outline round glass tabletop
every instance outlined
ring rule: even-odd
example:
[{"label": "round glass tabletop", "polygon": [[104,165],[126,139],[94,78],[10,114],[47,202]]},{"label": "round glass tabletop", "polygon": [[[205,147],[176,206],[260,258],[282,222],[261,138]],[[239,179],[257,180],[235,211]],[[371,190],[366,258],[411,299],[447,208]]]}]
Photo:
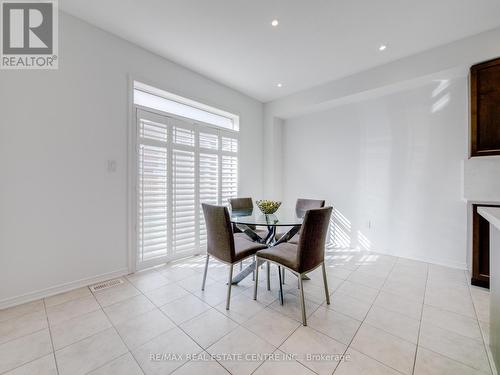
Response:
[{"label": "round glass tabletop", "polygon": [[303,221],[303,217],[304,213],[298,212],[294,210],[279,209],[275,214],[264,215],[258,208],[251,211],[247,210],[243,211],[232,211],[230,215],[231,217],[231,222],[235,224],[266,226],[300,226]]}]

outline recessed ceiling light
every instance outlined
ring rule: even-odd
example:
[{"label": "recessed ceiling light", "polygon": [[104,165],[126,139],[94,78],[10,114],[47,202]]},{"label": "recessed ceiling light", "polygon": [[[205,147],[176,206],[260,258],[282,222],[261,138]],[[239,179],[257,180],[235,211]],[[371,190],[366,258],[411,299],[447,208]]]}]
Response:
[{"label": "recessed ceiling light", "polygon": [[277,86],[279,88],[281,88],[283,86],[282,83],[277,83],[276,87]]},{"label": "recessed ceiling light", "polygon": [[386,50],[387,46],[386,45],[382,45],[379,47],[379,51],[383,51]]},{"label": "recessed ceiling light", "polygon": [[273,27],[277,27],[279,25],[279,21],[277,19],[273,19],[271,23],[271,24]]}]

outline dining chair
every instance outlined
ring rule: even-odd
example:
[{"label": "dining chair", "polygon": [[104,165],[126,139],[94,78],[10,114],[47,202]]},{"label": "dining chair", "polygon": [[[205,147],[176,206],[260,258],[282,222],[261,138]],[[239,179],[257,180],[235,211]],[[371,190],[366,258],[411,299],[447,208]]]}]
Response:
[{"label": "dining chair", "polygon": [[[322,208],[325,206],[325,200],[307,199],[300,198],[297,199],[295,209],[297,216],[302,217],[304,216],[306,211],[311,209]],[[291,238],[288,242],[296,244],[298,243],[300,232],[299,228],[299,232]]]},{"label": "dining chair", "polygon": [[[296,202],[295,210],[298,217],[303,217],[306,211],[312,209],[321,208],[325,206],[325,200],[299,198]],[[294,244],[298,244],[300,233],[300,228],[299,231],[290,239],[287,242]],[[285,283],[285,270],[283,267],[282,272],[282,282]],[[280,238],[286,233],[277,233],[276,238]]]},{"label": "dining chair", "polygon": [[[332,211],[332,207],[323,207],[325,208],[313,209],[306,211],[300,234],[298,243],[294,244],[286,242],[280,244],[272,248],[258,251],[256,254],[256,261],[262,260],[269,261],[288,270],[298,277],[303,325],[307,325],[305,306],[303,282],[303,276],[320,266],[322,267],[323,279],[326,299],[326,303],[330,304],[329,294],[324,259],[325,245],[327,232]],[[254,300],[257,300],[258,272],[258,267],[256,270],[254,292]]]},{"label": "dining chair", "polygon": [[[252,214],[254,206],[253,207],[253,202],[252,198],[248,197],[242,198],[231,198],[228,200],[232,212],[238,212]],[[233,229],[235,233],[243,232],[237,228],[236,225],[233,225]],[[258,231],[255,225],[246,225],[254,231]]]},{"label": "dining chair", "polygon": [[253,257],[258,250],[264,249],[267,247],[259,243],[248,240],[243,237],[236,237],[234,236],[227,207],[223,206],[219,206],[202,203],[202,207],[205,219],[207,236],[207,252],[206,261],[201,291],[205,291],[205,287],[210,255],[223,263],[229,264],[229,271],[227,295],[226,310],[229,310],[233,272],[233,265],[249,257]]},{"label": "dining chair", "polygon": [[[253,205],[253,199],[250,197],[241,197],[237,198],[232,198],[228,199],[230,207],[232,212],[240,212],[246,214],[252,214],[254,206]],[[248,224],[247,227],[261,238],[267,237],[268,231],[262,229],[258,229],[255,225]],[[236,236],[234,237],[247,237],[247,234],[243,233],[234,223],[233,225],[233,231]],[[270,291],[270,277],[268,277],[267,287]],[[270,266],[268,262],[268,275],[270,275]],[[243,262],[240,262],[240,271],[243,267]],[[253,234],[249,233],[251,235]]]}]

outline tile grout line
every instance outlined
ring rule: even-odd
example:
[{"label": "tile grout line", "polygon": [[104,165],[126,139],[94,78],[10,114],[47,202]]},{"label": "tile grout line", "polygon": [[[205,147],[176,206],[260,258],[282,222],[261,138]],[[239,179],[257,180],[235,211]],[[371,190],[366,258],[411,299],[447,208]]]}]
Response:
[{"label": "tile grout line", "polygon": [[[240,323],[232,319],[228,316],[221,312],[216,308],[220,303],[215,306],[213,306],[207,303],[207,305],[217,312],[226,317],[237,325],[234,329],[232,329],[217,340],[209,345],[206,349],[202,347],[201,346],[193,337],[180,326],[182,325],[178,325],[178,328],[181,330],[191,339],[199,346],[201,347],[203,351],[204,351],[211,356],[211,355],[208,351],[208,349],[227,336],[238,328],[240,327],[249,330]],[[223,367],[227,372],[231,374],[231,372],[220,362],[215,359],[214,359],[217,363]],[[195,319],[201,315],[206,312],[206,311],[186,321],[181,324],[191,321]],[[200,297],[196,295],[192,292],[188,290],[189,293],[205,303]],[[249,288],[247,288],[243,291],[237,294],[239,295],[243,293],[247,290],[251,288],[250,286]],[[264,309],[268,307],[271,303],[274,303],[274,301],[269,304],[265,305]],[[251,319],[251,317],[245,321],[246,323],[246,321]],[[276,348],[273,352],[279,348],[274,347]],[[224,304],[224,301],[220,302]],[[271,344],[273,347],[275,346]],[[217,279],[216,282],[218,282]],[[211,310],[206,310],[209,311]]]},{"label": "tile grout line", "polygon": [[427,265],[426,278],[425,285],[424,294],[422,302],[422,308],[420,316],[419,324],[419,328],[417,338],[416,348],[414,358],[412,372],[413,375],[415,372],[417,358],[419,347],[420,336],[424,311],[425,305],[425,299],[427,292],[428,283],[429,277],[430,266],[429,264]]},{"label": "tile grout line", "polygon": [[[219,311],[213,306],[204,301],[192,292],[188,290],[183,288],[185,290],[191,295],[210,306],[211,308],[185,321],[180,324],[173,322],[179,330],[180,330],[194,342],[198,346],[203,350],[201,351],[207,353],[211,357],[211,354],[206,350],[210,347],[228,335],[240,326],[242,326],[239,323],[226,316],[226,317],[238,326],[232,329],[220,338],[205,349],[187,332],[180,325],[193,320],[197,318],[204,313],[213,309],[222,315],[225,315]],[[213,358],[212,359],[216,362],[230,374],[232,373],[220,362]],[[172,371],[172,373],[176,371],[191,361],[186,361],[178,367]],[[160,310],[166,317],[166,314],[160,309]],[[211,279],[218,283],[220,283],[217,280]],[[179,285],[181,288],[183,286]]]},{"label": "tile grout line", "polygon": [[12,342],[19,339],[24,338],[28,336],[32,335],[36,333],[38,333],[46,329],[48,329],[48,327],[45,327],[38,329],[29,333],[25,334],[22,335],[8,340],[1,344],[0,343],[0,347],[4,345]]},{"label": "tile grout line", "polygon": [[[274,348],[273,353],[280,349],[279,348],[287,339],[301,327],[301,324],[293,331],[287,337],[277,348],[274,344],[270,343],[265,339],[256,334],[244,326],[240,323],[232,319],[228,316],[221,312],[216,308],[220,303],[215,306],[211,307],[216,311],[225,316],[232,321],[238,325],[233,329],[232,329],[216,341],[208,346],[207,349],[201,348],[210,355],[207,350],[228,335],[240,327],[247,330],[269,344]],[[292,320],[296,320],[286,316],[280,312],[269,307],[276,302],[277,298],[272,301],[272,302],[265,304],[263,310],[267,308],[271,309],[275,312],[283,316]],[[180,325],[178,327],[199,346],[201,347],[196,340],[189,335],[189,333],[185,332]],[[216,360],[214,360],[218,363],[227,371],[231,373],[223,364]],[[256,371],[260,367],[267,361],[263,361],[252,373]],[[300,362],[296,361],[297,362],[304,367],[312,371],[311,369],[304,365]],[[196,297],[198,297],[192,291],[187,291]],[[245,291],[252,288],[251,286],[247,288],[246,287]],[[243,323],[253,318],[253,316],[243,322]],[[187,322],[196,318],[195,317],[186,321]],[[319,304],[318,307],[315,311],[321,306]],[[256,315],[262,311],[262,310],[255,314]],[[244,291],[240,293],[238,294],[244,293]],[[313,371],[315,374],[317,372]]]},{"label": "tile grout line", "polygon": [[[85,337],[78,340],[70,344],[65,345],[53,351],[59,351],[68,347],[75,344],[92,337],[103,332],[104,331],[115,327],[109,319],[107,315],[97,299],[94,296],[94,298],[99,306],[97,309],[81,314],[70,319],[68,319],[53,326],[57,326],[68,322],[74,319],[80,318],[86,315],[88,315],[94,313],[98,311],[102,311],[105,315],[111,325],[111,327],[106,328],[102,330]],[[50,328],[50,322],[48,322],[49,326]],[[85,298],[87,297],[83,297],[81,298]]]},{"label": "tile grout line", "polygon": [[[451,357],[447,355],[436,351],[425,346],[422,346],[423,349],[430,351],[438,355],[460,364],[466,367],[482,373],[482,370],[474,367],[467,363],[465,363],[460,360]],[[457,332],[450,330],[444,327],[441,327],[431,322],[429,324],[448,332],[466,339],[472,340],[476,342],[485,348],[486,342],[485,344],[484,338],[481,340],[475,339]],[[425,304],[424,300],[424,307],[427,306],[449,313],[455,314],[460,316],[464,318],[467,318],[472,320],[479,325],[480,320],[476,317],[475,320],[473,317],[449,310],[444,309],[441,307]],[[492,370],[491,365],[487,351],[486,350],[486,354],[488,358],[488,362],[490,369],[491,374],[493,374]],[[477,314],[475,309],[475,305],[473,302],[472,296],[470,295],[475,314]],[[480,327],[478,327],[480,332],[482,336],[482,331]],[[470,285],[468,285],[469,291],[470,289]],[[423,317],[423,310],[422,315]]]},{"label": "tile grout line", "polygon": [[[32,363],[48,355],[52,354],[56,366],[56,370],[59,375],[59,373],[57,367],[57,362],[55,358],[55,353],[50,332],[49,326],[48,326],[41,329],[19,337],[8,341],[0,345],[0,346],[8,343],[20,338],[22,338],[33,334],[38,333],[47,329],[49,331],[49,335],[51,340],[52,352],[44,355],[40,357],[35,358],[31,360],[9,369],[1,373],[1,374],[5,374],[9,372],[13,371],[31,363]],[[47,320],[47,316],[46,314],[46,318]]]},{"label": "tile grout line", "polygon": [[[10,340],[0,345],[0,346],[21,338],[40,332],[48,328],[51,338],[52,345],[53,349],[53,352],[59,351],[68,347],[72,345],[94,336],[108,329],[115,328],[111,322],[112,327],[107,328],[88,336],[78,340],[70,344],[68,344],[56,350],[53,344],[52,334],[50,329],[51,325],[48,319],[48,315],[46,314],[47,323],[47,327],[45,327],[27,334],[18,337]],[[93,313],[97,311],[102,311],[105,313],[102,307],[95,310],[87,312],[64,321],[54,326],[66,323],[73,319],[80,318],[83,316]],[[37,359],[43,358],[40,357],[25,363],[30,363]],[[105,317],[109,320],[107,316]],[[21,366],[15,367],[17,368]],[[76,298],[79,299],[81,298]]]},{"label": "tile grout line", "polygon": [[[473,370],[480,371],[475,368],[470,366],[470,365],[449,357],[443,354],[437,352],[431,349],[424,347],[427,350],[437,354],[438,355],[446,358],[452,361],[456,362]],[[390,335],[398,338],[411,344],[416,346],[418,351],[418,340],[416,344],[398,336],[397,336],[390,332],[388,332],[384,329],[373,325],[369,323],[365,323],[386,333]],[[442,328],[443,329],[463,337],[466,338],[470,338],[459,333]],[[425,302],[423,302],[422,307],[421,317],[419,321],[419,329],[423,314],[423,310],[424,306],[426,306]],[[367,356],[386,366],[390,367],[390,366],[368,355]],[[393,312],[398,313],[408,318],[412,318],[414,320],[418,320],[401,313],[393,311]],[[466,317],[475,320],[468,316],[453,312],[454,313],[463,317]],[[434,308],[447,312],[451,312],[438,307],[437,307]],[[391,293],[395,295],[396,297],[405,299],[404,297]],[[427,288],[427,281],[426,280],[425,290]],[[425,301],[425,291],[424,289],[424,301]],[[432,305],[426,305],[428,306],[434,307]],[[428,264],[429,267],[432,264]],[[426,274],[429,272],[427,270]],[[391,309],[387,311],[392,311]],[[476,319],[477,323],[479,321]],[[478,341],[480,340],[475,340]],[[395,370],[398,371],[400,370]],[[426,279],[427,280],[427,276]]]},{"label": "tile grout line", "polygon": [[[283,351],[280,349],[285,342],[298,330],[303,327],[302,322],[298,321],[300,325],[290,333],[280,344],[273,353],[277,350]],[[285,317],[297,322],[297,320],[291,318],[269,306],[277,301],[275,300],[267,306],[275,312]],[[293,360],[300,365],[318,375],[318,373],[301,362],[296,360]],[[319,309],[327,301],[325,297],[325,302],[321,302],[311,315]],[[252,374],[260,368],[267,361],[263,361],[252,373]],[[300,298],[299,296],[289,292],[283,294],[292,294],[295,298]],[[343,280],[341,284],[334,290],[336,290],[342,285],[345,280]],[[331,297],[334,292],[328,295]],[[324,334],[316,330],[315,330],[316,332]],[[311,302],[318,304],[313,301],[309,300]],[[310,328],[314,330],[314,328],[307,326]],[[267,341],[263,337],[262,340]],[[340,341],[333,339],[338,342]],[[330,336],[324,335],[328,337]]]},{"label": "tile grout line", "polygon": [[[355,338],[361,327],[365,322],[366,318],[370,312],[376,300],[382,291],[382,289],[397,263],[399,259],[398,256],[396,260],[387,274],[382,285],[381,286],[375,298],[371,304],[362,321],[358,328],[354,334],[351,340],[347,346],[345,353],[351,348],[354,350],[359,351],[357,350],[351,346]],[[401,373],[401,372],[375,358],[360,351],[359,352],[368,357],[383,365],[396,371],[397,372]],[[334,373],[339,368],[340,363],[335,367]],[[378,327],[374,327],[378,329]],[[385,332],[384,330],[381,331]]]},{"label": "tile grout line", "polygon": [[[280,349],[280,348],[297,330],[301,328],[302,325],[300,325],[290,333],[277,348],[276,346],[273,352],[274,353],[277,351],[284,352],[285,354],[289,354]],[[299,361],[295,360],[292,361],[296,362],[303,367],[311,371],[315,374],[319,374],[317,372],[311,369]],[[265,360],[254,370],[252,371],[250,375],[254,374],[259,368],[265,364],[269,360]],[[267,342],[265,339],[261,338],[262,339]],[[261,336],[256,335],[259,337]]]},{"label": "tile grout line", "polygon": [[[168,319],[176,326],[163,332],[147,341],[139,346],[138,348],[148,343],[157,338],[163,334],[175,328],[177,328],[189,337],[196,345],[202,349],[201,351],[209,354],[205,348],[204,348],[192,337],[178,324],[168,317],[163,310],[154,303],[145,293],[138,289],[140,293],[154,305],[156,309]],[[223,315],[213,306],[200,299],[200,298],[190,291],[177,284],[178,283],[185,279],[181,279],[176,281],[170,284],[175,284],[180,287],[188,293],[193,296],[197,298],[201,301],[207,304],[211,308],[201,313],[196,316],[189,319],[182,323],[183,324],[192,320],[198,317],[207,311],[209,311],[212,309]],[[210,345],[211,346],[230,333],[234,331],[238,327],[235,327],[218,340]],[[190,361],[186,361],[174,369],[172,372],[174,372],[188,363]],[[141,368],[141,370],[145,371],[137,360],[132,351],[130,351],[135,360]],[[182,296],[171,301],[161,306],[164,306],[186,296]],[[230,373],[220,362],[214,359],[220,365],[227,371]],[[239,323],[235,322],[228,317],[228,318],[239,326]],[[157,269],[156,272],[160,272]],[[216,282],[220,283],[213,279]]]},{"label": "tile grout line", "polygon": [[59,375],[59,369],[58,362],[56,357],[56,353],[53,341],[53,339],[50,324],[47,311],[45,298],[44,300],[43,298],[43,303],[45,314],[47,321],[47,325],[51,342],[52,350],[52,352],[56,368],[56,371],[58,375]]},{"label": "tile grout line", "polygon": [[[275,351],[278,350],[282,351],[280,348],[293,334],[303,326],[299,320],[300,325],[288,335],[284,341],[279,345]],[[314,327],[306,326],[310,329],[321,335],[323,335],[345,346],[345,344],[330,336],[313,328]],[[313,301],[309,300],[309,301],[314,303],[319,306],[309,315],[311,316],[323,306],[324,306],[326,302],[326,297],[325,301],[319,304],[318,304]],[[329,292],[329,296],[333,298],[333,295],[341,286],[348,279],[344,279],[331,294]],[[294,360],[304,367],[316,374],[318,373],[301,362],[296,360]],[[298,320],[293,319],[270,307],[275,312],[296,321]],[[344,356],[347,351],[350,345],[346,345],[346,349],[342,352]],[[340,363],[337,363],[332,373],[335,372]],[[255,372],[259,367],[263,365],[266,361],[262,362],[254,371]],[[298,299],[300,297],[292,293],[287,293],[292,295]],[[359,265],[356,269],[351,271],[351,274],[356,271],[359,267]],[[274,300],[271,304],[276,302]]]},{"label": "tile grout line", "polygon": [[[364,320],[363,318],[363,320],[358,327],[355,332],[349,343],[346,345],[346,349],[344,350],[343,354],[345,357],[345,355],[349,349],[351,344],[360,328]],[[358,265],[349,275],[335,290],[330,296],[333,301],[333,296],[335,292],[336,291],[341,288],[341,287],[349,278],[352,274],[358,270],[360,266]],[[339,361],[334,368],[332,372],[333,375],[336,372],[340,365]],[[365,316],[365,318],[368,313],[368,311]],[[325,300],[324,305],[326,302]],[[334,311],[333,308],[332,311]],[[328,334],[327,337],[329,337]]]},{"label": "tile grout line", "polygon": [[[124,357],[129,354],[132,355],[130,351],[126,351],[128,352],[124,353],[117,357],[103,364],[98,367],[91,370],[85,373],[84,375],[86,375],[103,368],[107,365],[114,361],[123,357]],[[135,362],[135,358],[133,358]],[[138,363],[137,365],[140,367]],[[141,370],[142,372],[142,367]],[[120,375],[119,373],[118,375]]]},{"label": "tile grout line", "polygon": [[[6,319],[0,320],[0,324],[8,321],[21,318],[26,316],[27,315],[32,314],[43,311],[45,309],[41,309],[39,310],[38,310],[22,313],[19,315],[11,317]],[[26,304],[30,304],[36,302],[36,301],[40,301],[43,303],[45,299],[45,297],[28,302],[24,303],[23,303],[5,308],[6,309],[0,309],[0,312],[15,308]]]},{"label": "tile grout line", "polygon": [[[91,292],[95,299],[101,310],[104,314],[111,325],[110,329],[112,328],[129,352],[125,353],[124,353],[119,356],[115,357],[98,367],[94,369],[93,369],[86,373],[87,374],[98,369],[103,367],[121,357],[128,353],[130,353],[134,360],[144,373],[144,371],[140,365],[137,361],[132,352],[128,346],[125,342],[106,312],[103,307],[99,301],[95,296],[94,293]],[[104,330],[103,330],[91,336],[87,337],[88,338],[103,332]],[[129,281],[129,282],[135,289],[135,286]],[[120,301],[116,303],[123,302],[121,301]],[[140,290],[138,291],[142,293]]]},{"label": "tile grout line", "polygon": [[493,374],[498,371],[492,362],[489,353],[489,349],[486,344],[486,341],[484,337],[483,330],[481,327],[479,319],[477,312],[476,305],[472,296],[471,286],[469,282],[468,284],[467,282],[469,295],[471,299],[477,323],[479,327],[480,335],[481,333],[483,347],[486,353],[491,374]]}]

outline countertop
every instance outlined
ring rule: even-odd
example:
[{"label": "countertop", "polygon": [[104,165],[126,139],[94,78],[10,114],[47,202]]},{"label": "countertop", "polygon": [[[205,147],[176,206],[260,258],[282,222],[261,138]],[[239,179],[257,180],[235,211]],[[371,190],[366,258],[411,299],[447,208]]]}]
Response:
[{"label": "countertop", "polygon": [[491,225],[495,226],[499,231],[500,229],[500,207],[479,207],[478,209],[478,213],[483,217],[489,221]]}]

